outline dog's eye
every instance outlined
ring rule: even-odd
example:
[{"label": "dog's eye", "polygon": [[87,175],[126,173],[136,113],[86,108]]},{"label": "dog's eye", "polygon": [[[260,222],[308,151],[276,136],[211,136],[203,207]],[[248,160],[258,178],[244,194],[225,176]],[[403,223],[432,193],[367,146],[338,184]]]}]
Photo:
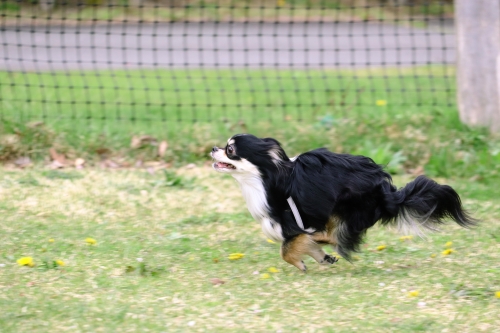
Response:
[{"label": "dog's eye", "polygon": [[234,148],[232,146],[228,146],[227,150],[229,154],[232,154],[234,152]]}]

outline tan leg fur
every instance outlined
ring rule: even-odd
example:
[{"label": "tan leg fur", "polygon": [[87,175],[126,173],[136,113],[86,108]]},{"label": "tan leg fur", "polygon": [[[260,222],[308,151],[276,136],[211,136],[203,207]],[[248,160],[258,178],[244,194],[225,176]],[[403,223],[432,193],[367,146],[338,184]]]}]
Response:
[{"label": "tan leg fur", "polygon": [[283,243],[281,249],[281,257],[287,262],[297,267],[299,270],[306,271],[306,267],[302,259],[304,255],[308,255],[315,259],[319,264],[333,264],[337,259],[325,253],[320,244],[327,244],[336,245],[336,239],[334,236],[336,227],[335,220],[330,220],[325,231],[316,233],[312,235],[304,234],[299,235],[291,240]]}]

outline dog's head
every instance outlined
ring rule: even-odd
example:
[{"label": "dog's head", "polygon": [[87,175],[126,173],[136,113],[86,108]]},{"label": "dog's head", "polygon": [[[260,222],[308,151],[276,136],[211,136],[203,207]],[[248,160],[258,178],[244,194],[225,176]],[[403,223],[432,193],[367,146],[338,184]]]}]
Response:
[{"label": "dog's head", "polygon": [[227,141],[227,145],[223,148],[213,147],[211,156],[215,161],[213,164],[214,169],[219,172],[233,174],[241,174],[250,173],[256,175],[262,174],[266,170],[274,170],[281,167],[285,161],[289,161],[288,157],[277,140],[270,138],[265,138],[261,139],[249,134],[236,134]]}]

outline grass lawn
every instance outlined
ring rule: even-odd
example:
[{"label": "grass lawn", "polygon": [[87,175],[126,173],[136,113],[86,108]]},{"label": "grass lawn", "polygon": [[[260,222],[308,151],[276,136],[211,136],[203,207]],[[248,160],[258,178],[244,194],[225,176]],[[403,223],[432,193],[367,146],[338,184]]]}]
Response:
[{"label": "grass lawn", "polygon": [[[279,259],[279,245],[269,243],[247,211],[237,186],[232,178],[215,173],[206,166],[170,171],[167,179],[162,173],[150,174],[144,171],[114,170],[48,171],[40,167],[25,171],[0,170],[0,325],[2,332],[148,332],[212,331],[216,332],[495,332],[500,326],[500,299],[494,296],[500,289],[500,191],[498,186],[460,179],[437,179],[456,187],[465,204],[482,223],[475,230],[465,230],[453,225],[443,227],[440,233],[430,234],[426,240],[417,238],[402,240],[393,230],[376,228],[370,231],[365,245],[352,265],[343,260],[332,266],[320,266],[307,259],[309,271],[306,275]],[[27,256],[33,257],[35,267],[19,266],[15,260]],[[410,180],[408,176],[397,176],[394,183],[399,186]],[[242,260],[228,260],[230,253],[244,253]],[[96,239],[95,245],[86,244],[85,238]],[[450,255],[441,254],[447,247],[454,249]],[[57,260],[64,261],[64,267],[53,263]],[[378,245],[385,245],[386,249],[377,251]]]},{"label": "grass lawn", "polygon": [[0,72],[1,116],[21,122],[31,120],[44,120],[56,128],[66,128],[78,121],[82,123],[102,123],[111,129],[122,128],[124,123],[133,123],[140,128],[178,128],[179,123],[236,121],[241,120],[251,123],[262,121],[301,121],[310,122],[332,113],[359,117],[378,116],[382,110],[394,110],[388,113],[398,113],[410,106],[422,107],[424,113],[433,108],[449,108],[455,105],[454,68],[441,66],[424,66],[415,68],[350,70],[306,70],[236,69],[176,70],[78,71],[43,73]]},{"label": "grass lawn", "polygon": [[[151,71],[60,73],[0,73],[0,160],[8,164],[0,169],[0,331],[9,332],[79,331],[83,332],[192,331],[233,332],[354,332],[492,332],[500,328],[500,300],[494,296],[500,289],[500,187],[500,139],[482,129],[471,129],[460,123],[453,101],[454,89],[451,68],[431,67],[404,70],[366,71]],[[306,275],[279,259],[279,245],[269,243],[250,216],[234,181],[202,165],[213,144],[223,144],[235,131],[279,138],[290,156],[322,145],[334,151],[367,155],[390,170],[398,187],[423,172],[455,187],[474,216],[483,221],[478,229],[464,230],[452,224],[424,239],[402,239],[392,230],[373,228],[353,265],[342,260],[329,268],[307,261],[309,271]],[[84,157],[89,167],[104,158],[120,162],[161,160],[177,167],[195,161],[196,168],[173,168],[167,175],[137,170],[85,169],[56,171],[45,168],[51,146],[70,161]],[[130,138],[136,134],[147,134],[170,143],[165,157],[158,158],[154,144],[130,149]],[[29,156],[35,164],[23,171],[12,168],[17,158]],[[19,266],[16,261],[23,257],[33,257],[34,267]],[[233,252],[245,254],[239,261],[228,258]],[[32,125],[30,121],[42,121],[45,125]],[[87,237],[95,240],[97,244],[87,244]],[[448,256],[441,253],[447,249],[454,249]]]}]

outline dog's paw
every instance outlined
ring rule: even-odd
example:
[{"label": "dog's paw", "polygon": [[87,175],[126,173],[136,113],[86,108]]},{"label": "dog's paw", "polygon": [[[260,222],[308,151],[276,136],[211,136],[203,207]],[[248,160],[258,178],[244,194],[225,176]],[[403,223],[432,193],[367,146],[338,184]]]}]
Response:
[{"label": "dog's paw", "polygon": [[303,269],[302,267],[302,271],[305,273],[307,273],[307,267],[304,262],[305,261],[301,261]]},{"label": "dog's paw", "polygon": [[331,264],[333,264],[338,261],[338,258],[330,255],[326,254],[323,260],[325,262]]}]

